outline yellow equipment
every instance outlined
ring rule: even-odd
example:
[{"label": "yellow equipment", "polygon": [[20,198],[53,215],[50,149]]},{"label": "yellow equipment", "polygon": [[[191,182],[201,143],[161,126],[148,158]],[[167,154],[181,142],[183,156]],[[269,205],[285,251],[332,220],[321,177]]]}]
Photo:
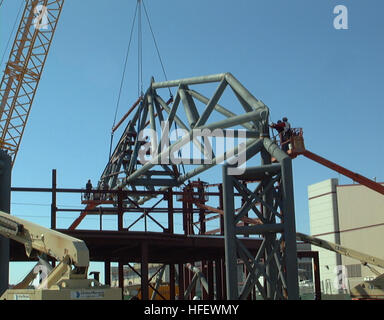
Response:
[{"label": "yellow equipment", "polygon": [[[23,244],[25,247],[27,256],[32,257],[36,255],[40,257],[44,255],[49,256],[60,262],[53,269],[49,263],[40,258],[40,262],[33,269],[21,282],[11,289],[6,290],[4,294],[0,297],[1,300],[93,300],[97,299],[114,300],[122,300],[122,290],[119,288],[112,288],[102,285],[96,279],[87,279],[87,275],[89,264],[89,252],[84,241],[69,236],[13,216],[0,211],[0,235],[11,239]],[[45,277],[38,286],[32,289],[28,287],[30,284],[40,272],[45,273]]]},{"label": "yellow equipment", "polygon": [[297,240],[309,243],[316,246],[326,249],[351,258],[359,260],[363,265],[369,267],[377,276],[376,278],[370,281],[365,281],[361,283],[350,289],[350,294],[352,299],[364,300],[384,299],[384,274],[382,274],[371,266],[372,265],[382,268],[384,268],[384,261],[383,259],[368,255],[360,252],[331,242],[306,235],[305,234],[297,233],[296,236]]}]

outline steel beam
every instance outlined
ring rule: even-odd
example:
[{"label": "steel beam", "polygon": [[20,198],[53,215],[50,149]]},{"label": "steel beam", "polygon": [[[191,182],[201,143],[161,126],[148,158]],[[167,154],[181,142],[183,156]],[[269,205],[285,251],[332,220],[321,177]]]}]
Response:
[{"label": "steel beam", "polygon": [[210,75],[206,76],[195,77],[176,80],[161,82],[155,82],[151,85],[153,89],[166,88],[176,87],[182,85],[192,85],[203,84],[222,81],[221,80],[225,77],[225,73],[221,73],[223,74]]},{"label": "steel beam", "polygon": [[236,234],[250,235],[251,234],[255,235],[259,235],[267,233],[280,233],[284,231],[284,224],[275,223],[273,224],[265,224],[249,226],[240,226],[236,227]]},{"label": "steel beam", "polygon": [[199,114],[195,104],[192,98],[186,91],[188,87],[184,85],[179,88],[178,92],[183,103],[186,116],[190,126],[190,129],[194,127],[199,118]]}]

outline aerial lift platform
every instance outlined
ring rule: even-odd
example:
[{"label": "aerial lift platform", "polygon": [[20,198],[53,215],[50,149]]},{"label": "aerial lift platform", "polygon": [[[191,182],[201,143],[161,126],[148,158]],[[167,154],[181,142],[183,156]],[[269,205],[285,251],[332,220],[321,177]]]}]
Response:
[{"label": "aerial lift platform", "polygon": [[357,173],[351,171],[337,164],[314,153],[310,151],[305,148],[303,133],[302,128],[292,128],[291,131],[291,137],[286,141],[280,144],[282,145],[287,143],[289,146],[287,153],[292,159],[296,158],[297,156],[301,155],[320,164],[345,176],[350,178],[354,181],[384,195],[384,186]]},{"label": "aerial lift platform", "polygon": [[[370,281],[365,281],[350,289],[350,294],[352,299],[361,300],[368,300],[380,300],[384,299],[384,275],[372,267],[373,266],[384,268],[384,260],[380,258],[368,255],[364,253],[321,239],[298,233],[296,235],[298,241],[303,241],[330,251],[359,260],[363,265],[369,267],[376,276],[377,277]],[[289,144],[287,154],[293,159],[300,155],[302,155],[326,167],[352,179],[352,180],[373,190],[383,195],[384,195],[384,186],[357,173],[351,171],[310,151],[305,148],[303,133],[302,128],[293,128],[291,131],[291,138],[281,144]]]}]

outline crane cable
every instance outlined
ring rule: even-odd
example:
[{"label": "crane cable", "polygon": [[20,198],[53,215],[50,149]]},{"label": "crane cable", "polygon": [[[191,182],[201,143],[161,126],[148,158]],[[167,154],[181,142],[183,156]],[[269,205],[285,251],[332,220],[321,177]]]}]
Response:
[{"label": "crane cable", "polygon": [[[22,1],[19,8],[14,24],[6,45],[4,49],[4,51],[2,57],[0,61],[0,66],[3,64],[5,56],[7,52],[12,36],[13,35],[17,25],[19,21],[19,18],[23,8],[24,3]],[[4,0],[1,0],[0,6],[0,8],[3,3]]]},{"label": "crane cable", "polygon": [[138,0],[137,5],[138,3],[138,96],[142,96],[143,94],[143,68],[142,47],[142,11],[141,0]]},{"label": "crane cable", "polygon": [[[167,73],[166,73],[162,57],[161,56],[159,48],[152,26],[149,16],[148,12],[145,5],[144,0],[141,0],[144,10],[145,14],[152,37],[156,50],[158,57],[162,70],[165,80],[166,81],[168,81]],[[181,162],[182,169],[184,174],[184,176],[186,172],[185,167],[183,162]],[[170,93],[170,97],[173,101],[173,96],[171,91],[169,87],[168,86],[169,95]],[[176,122],[174,122],[174,126],[177,133],[178,130]],[[179,149],[178,154],[181,159],[181,152]],[[180,173],[180,164],[178,164],[178,170]]]},{"label": "crane cable", "polygon": [[112,148],[114,133],[113,128],[115,127],[117,116],[118,110],[120,103],[121,97],[127,66],[128,59],[132,40],[134,27],[136,19],[138,9],[139,1],[136,6],[132,25],[130,33],[130,37],[128,45],[126,54],[125,59],[122,77],[121,79],[119,91],[118,98],[115,111],[114,119],[111,132],[110,149],[109,155],[109,159],[111,158],[112,152]]},{"label": "crane cable", "polygon": [[[168,81],[167,75],[165,69],[163,61],[161,57],[160,51],[156,40],[149,17],[144,1],[145,0],[141,0],[143,5],[144,10],[148,23],[152,36],[156,50],[161,66],[165,80]],[[173,97],[171,92],[170,88],[168,88],[170,95],[171,99]]]},{"label": "crane cable", "polygon": [[[165,80],[168,81],[168,78],[165,69],[164,65],[152,26],[149,16],[148,12],[145,5],[144,0],[137,0],[137,2],[132,25],[131,29],[130,38],[125,60],[124,66],[116,108],[114,118],[113,124],[112,128],[114,128],[116,123],[117,115],[121,97],[124,80],[126,72],[128,57],[130,49],[136,18],[138,19],[138,95],[143,97],[143,63],[142,52],[143,54],[142,45],[142,12],[141,5],[143,6],[146,18],[149,26],[156,50],[161,66]],[[111,158],[114,133],[113,129],[111,132],[110,148],[109,159]],[[171,98],[174,98],[169,87],[168,90]]]}]

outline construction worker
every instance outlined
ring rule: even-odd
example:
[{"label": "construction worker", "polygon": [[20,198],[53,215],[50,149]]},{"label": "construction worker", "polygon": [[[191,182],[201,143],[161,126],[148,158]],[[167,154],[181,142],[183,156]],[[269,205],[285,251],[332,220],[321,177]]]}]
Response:
[{"label": "construction worker", "polygon": [[285,116],[282,120],[278,120],[276,124],[274,123],[273,123],[269,126],[274,129],[278,132],[280,139],[280,143],[283,151],[287,152],[289,148],[289,141],[291,134],[291,126],[286,117]]},{"label": "construction worker", "polygon": [[[106,190],[108,186],[107,185],[104,180],[100,183],[100,188],[98,189],[105,190]],[[100,200],[105,200],[107,198],[107,194],[102,193],[100,197],[102,199]]]},{"label": "construction worker", "polygon": [[270,127],[276,130],[279,134],[283,132],[284,131],[285,123],[284,123],[280,120],[278,120],[276,124],[274,123],[271,124]]},{"label": "construction worker", "polygon": [[283,141],[282,147],[283,151],[287,152],[289,148],[289,141],[291,137],[291,125],[288,121],[288,119],[287,117],[283,117],[283,120],[282,118],[284,125],[283,138],[282,143]]},{"label": "construction worker", "polygon": [[284,131],[285,123],[284,123],[280,120],[278,120],[277,123],[273,123],[269,126],[274,129],[278,132],[278,133],[281,143],[283,140],[283,135]]},{"label": "construction worker", "polygon": [[287,132],[291,130],[291,126],[289,122],[288,123],[288,119],[287,117],[283,117],[283,120],[282,118],[284,125],[284,131]]},{"label": "construction worker", "polygon": [[90,196],[92,188],[92,184],[90,179],[89,179],[86,185],[86,189],[85,198],[86,200],[90,200]]}]

